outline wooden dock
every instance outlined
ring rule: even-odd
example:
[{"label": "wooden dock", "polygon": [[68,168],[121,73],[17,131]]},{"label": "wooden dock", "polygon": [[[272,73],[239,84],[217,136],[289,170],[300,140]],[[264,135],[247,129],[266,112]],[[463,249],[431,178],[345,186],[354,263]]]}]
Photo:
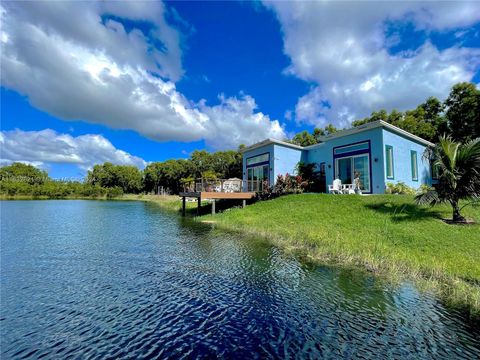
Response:
[{"label": "wooden dock", "polygon": [[182,192],[179,194],[182,199],[182,216],[185,216],[186,206],[186,198],[197,198],[197,215],[201,214],[200,213],[201,199],[209,200],[213,200],[212,205],[212,214],[215,214],[215,206],[216,200],[222,199],[229,200],[242,200],[243,207],[247,206],[246,205],[246,200],[252,199],[255,195],[255,192],[215,192],[203,191],[199,192]]}]

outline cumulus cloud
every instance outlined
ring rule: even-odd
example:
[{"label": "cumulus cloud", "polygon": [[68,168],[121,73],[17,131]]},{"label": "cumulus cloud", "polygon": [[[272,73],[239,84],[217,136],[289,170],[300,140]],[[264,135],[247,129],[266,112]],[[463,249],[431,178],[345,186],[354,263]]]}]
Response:
[{"label": "cumulus cloud", "polygon": [[143,169],[147,163],[144,160],[114,147],[110,141],[100,135],[88,134],[75,137],[68,134],[61,134],[49,129],[38,131],[24,131],[18,130],[6,131],[0,132],[0,163],[3,165],[15,162],[21,162],[30,164],[40,167],[53,163],[70,164],[77,165],[81,170],[85,171],[97,164],[106,162],[110,162],[121,165],[133,165]]},{"label": "cumulus cloud", "polygon": [[458,46],[440,50],[427,39],[419,48],[395,54],[388,49],[402,41],[400,33],[388,34],[388,23],[413,24],[415,29],[424,31],[427,35],[433,31],[456,30],[466,28],[480,20],[480,2],[408,2],[395,1],[373,2],[320,1],[316,2],[265,2],[279,18],[284,37],[284,51],[291,59],[291,64],[285,72],[315,84],[308,94],[299,99],[295,111],[296,121],[322,126],[329,122],[346,127],[353,119],[363,117],[380,108],[410,109],[430,96],[445,97],[453,84],[460,81],[470,81],[480,65],[480,50],[476,48],[462,48]]},{"label": "cumulus cloud", "polygon": [[[232,147],[242,143],[251,143],[269,136],[284,137],[284,132],[280,123],[257,111],[255,100],[243,94],[240,98],[228,98],[220,97],[218,105],[210,106],[204,101],[193,103],[176,89],[175,82],[182,76],[180,40],[181,34],[168,24],[165,19],[166,7],[160,2],[6,2],[1,5],[2,34],[0,38],[2,46],[1,63],[2,85],[15,90],[27,96],[33,105],[64,120],[82,120],[120,129],[131,129],[151,139],[161,141],[194,141],[204,139],[210,145],[216,147]],[[75,13],[75,21],[70,20]]]}]

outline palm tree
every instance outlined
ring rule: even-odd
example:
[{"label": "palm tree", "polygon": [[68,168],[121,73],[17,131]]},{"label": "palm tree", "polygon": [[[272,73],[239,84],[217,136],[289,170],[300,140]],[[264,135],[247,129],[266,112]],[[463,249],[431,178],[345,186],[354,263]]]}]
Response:
[{"label": "palm tree", "polygon": [[[450,203],[453,210],[453,222],[466,222],[465,218],[460,213],[465,206],[471,204],[480,200],[480,137],[463,144],[454,141],[449,137],[444,136],[440,138],[439,143],[432,148],[427,148],[423,157],[432,161],[432,167],[438,169],[438,183],[434,189],[431,189],[416,196],[416,200],[418,204],[426,204],[435,205],[441,203]],[[460,200],[468,200],[468,203],[460,207]]]}]

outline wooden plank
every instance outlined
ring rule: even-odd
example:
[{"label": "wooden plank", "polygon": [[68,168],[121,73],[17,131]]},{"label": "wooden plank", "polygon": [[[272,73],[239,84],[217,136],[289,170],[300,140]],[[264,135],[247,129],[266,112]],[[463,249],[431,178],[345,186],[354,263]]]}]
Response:
[{"label": "wooden plank", "polygon": [[200,195],[202,199],[239,199],[237,200],[249,199],[253,198],[255,196],[255,192],[234,192],[230,193],[214,192],[201,192],[201,195]]}]

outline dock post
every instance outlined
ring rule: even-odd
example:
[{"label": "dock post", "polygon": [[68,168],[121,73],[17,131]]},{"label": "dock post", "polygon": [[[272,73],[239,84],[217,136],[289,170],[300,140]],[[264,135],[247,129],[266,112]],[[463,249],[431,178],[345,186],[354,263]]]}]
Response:
[{"label": "dock post", "polygon": [[201,195],[199,195],[197,205],[197,216],[200,216],[201,200]]},{"label": "dock post", "polygon": [[245,208],[246,206],[246,200],[244,200],[246,199],[242,200],[242,207]]},{"label": "dock post", "polygon": [[182,216],[185,216],[186,206],[186,198],[184,195],[182,198]]},{"label": "dock post", "polygon": [[213,199],[212,204],[212,215],[216,214],[215,213],[215,209],[216,201],[217,200]]}]

